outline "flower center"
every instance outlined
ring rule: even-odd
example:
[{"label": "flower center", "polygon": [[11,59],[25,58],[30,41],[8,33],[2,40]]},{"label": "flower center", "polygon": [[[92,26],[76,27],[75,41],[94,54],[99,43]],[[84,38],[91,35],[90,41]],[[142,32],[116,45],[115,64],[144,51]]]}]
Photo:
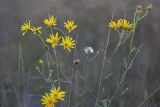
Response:
[{"label": "flower center", "polygon": [[68,29],[72,29],[72,26],[69,26]]},{"label": "flower center", "polygon": [[48,104],[52,104],[52,100],[48,100]]},{"label": "flower center", "polygon": [[59,42],[55,39],[52,40],[52,41],[54,44]]},{"label": "flower center", "polygon": [[69,47],[69,45],[70,44],[66,43],[65,42],[64,47]]},{"label": "flower center", "polygon": [[58,94],[56,93],[53,95],[56,97],[58,97]]},{"label": "flower center", "polygon": [[37,29],[34,31],[38,34],[40,34],[40,30],[38,29]]}]

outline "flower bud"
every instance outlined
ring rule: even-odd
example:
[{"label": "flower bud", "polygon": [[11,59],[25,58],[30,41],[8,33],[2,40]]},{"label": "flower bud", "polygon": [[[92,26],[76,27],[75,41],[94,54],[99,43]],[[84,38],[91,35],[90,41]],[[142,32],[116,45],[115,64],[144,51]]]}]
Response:
[{"label": "flower bud", "polygon": [[147,6],[147,11],[150,12],[152,10],[153,6],[154,5],[150,4]]},{"label": "flower bud", "polygon": [[46,52],[47,51],[49,50],[49,46],[47,45],[45,45]]},{"label": "flower bud", "polygon": [[40,64],[44,64],[44,61],[41,59],[39,59],[38,63]]},{"label": "flower bud", "polygon": [[143,6],[139,5],[136,10],[136,12],[138,16],[142,16],[142,11],[143,13],[142,8],[142,7]]},{"label": "flower bud", "polygon": [[103,49],[101,49],[97,51],[97,54],[100,54],[104,52]]},{"label": "flower bud", "polygon": [[78,59],[76,59],[72,62],[76,65],[78,65],[80,62],[80,60]]}]

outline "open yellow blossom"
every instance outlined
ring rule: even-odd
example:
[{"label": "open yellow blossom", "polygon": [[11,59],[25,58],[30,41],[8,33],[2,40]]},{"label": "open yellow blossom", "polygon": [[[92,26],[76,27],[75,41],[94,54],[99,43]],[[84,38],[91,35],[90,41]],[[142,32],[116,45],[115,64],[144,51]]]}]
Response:
[{"label": "open yellow blossom", "polygon": [[62,36],[62,42],[61,45],[65,48],[63,49],[67,49],[70,53],[71,52],[71,48],[74,48],[75,46],[75,40],[72,40],[72,37],[66,36],[64,39]]},{"label": "open yellow blossom", "polygon": [[133,24],[128,21],[125,19],[123,19],[123,22],[122,27],[126,30],[132,30],[133,28]]},{"label": "open yellow blossom", "polygon": [[78,25],[75,25],[74,21],[68,21],[67,19],[67,22],[64,22],[64,26],[69,32],[69,33],[76,28],[77,28]]},{"label": "open yellow blossom", "polygon": [[32,27],[32,31],[33,33],[38,35],[42,34],[41,29],[43,28],[41,27]]},{"label": "open yellow blossom", "polygon": [[111,21],[108,26],[109,26],[109,28],[117,30],[117,28],[118,30],[120,26],[118,26],[116,22],[111,20]]},{"label": "open yellow blossom", "polygon": [[64,91],[60,91],[60,87],[59,86],[56,90],[55,86],[53,90],[52,89],[50,95],[57,100],[64,100],[65,92]]},{"label": "open yellow blossom", "polygon": [[45,105],[45,107],[54,107],[54,103],[57,102],[56,99],[49,94],[48,93],[44,93],[46,94],[42,96],[41,101],[42,101],[42,105]]},{"label": "open yellow blossom", "polygon": [[61,36],[59,36],[58,31],[55,35],[51,34],[50,33],[50,38],[48,38],[47,37],[46,42],[52,44],[53,49],[57,44],[58,46],[59,39],[60,41]]},{"label": "open yellow blossom", "polygon": [[31,22],[30,21],[26,21],[21,27],[21,31],[23,31],[23,34],[21,35],[25,35],[27,31],[31,31]]},{"label": "open yellow blossom", "polygon": [[44,20],[43,23],[44,21],[44,25],[45,24],[49,27],[54,27],[55,26],[57,22],[57,18],[52,15],[53,16],[49,16],[49,18]]}]

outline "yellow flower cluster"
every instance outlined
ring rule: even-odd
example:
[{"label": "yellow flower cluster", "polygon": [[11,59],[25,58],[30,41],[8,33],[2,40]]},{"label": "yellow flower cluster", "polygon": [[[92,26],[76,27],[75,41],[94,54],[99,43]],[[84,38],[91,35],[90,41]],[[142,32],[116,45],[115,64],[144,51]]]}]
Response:
[{"label": "yellow flower cluster", "polygon": [[128,30],[132,30],[134,28],[132,23],[131,23],[125,19],[120,19],[116,22],[117,21],[111,21],[108,26],[109,26],[109,28],[117,30],[120,29]]},{"label": "yellow flower cluster", "polygon": [[41,101],[43,106],[44,105],[46,107],[54,107],[56,102],[58,102],[58,100],[62,100],[63,101],[65,96],[65,92],[64,91],[60,91],[60,87],[56,88],[54,86],[54,89],[49,92],[51,93],[46,93],[42,96]]},{"label": "yellow flower cluster", "polygon": [[[53,16],[49,16],[49,18],[44,20],[43,22],[45,22],[43,23],[49,27],[55,27],[57,24],[57,18],[52,15]],[[67,20],[67,22],[64,22],[64,26],[69,32],[70,34],[71,32],[72,31],[76,28],[77,28],[78,25],[75,24],[74,21],[70,20]]]},{"label": "yellow flower cluster", "polygon": [[[53,48],[58,45],[62,46],[70,52],[71,52],[71,49],[75,47],[75,40],[71,39],[73,38],[69,36],[66,36],[66,35],[63,31],[63,30],[60,29],[55,27],[57,24],[57,18],[52,15],[50,16],[49,17],[49,18],[43,20],[43,23],[48,27],[49,27],[54,30],[54,29],[58,29],[58,30],[62,31],[64,35],[63,36],[65,37],[59,36],[59,35],[58,31],[54,36],[53,31],[50,35],[46,40],[47,43],[51,44]],[[27,31],[28,32],[29,31],[36,35],[42,35],[42,31],[41,33],[42,27],[37,27],[31,26],[31,21],[27,21],[21,26],[21,30],[23,33],[21,34],[25,35]],[[70,32],[77,28],[78,25],[75,24],[74,21],[70,20],[66,20],[68,21],[64,22],[64,27],[67,31],[68,30],[69,33],[72,33]],[[63,42],[59,43],[60,39]]]},{"label": "yellow flower cluster", "polygon": [[31,26],[31,22],[30,21],[26,21],[21,27],[21,31],[23,31],[22,35],[25,35],[27,32],[28,31],[34,32],[33,33],[38,35],[43,33],[41,31],[42,27],[37,27]]},{"label": "yellow flower cluster", "polygon": [[[60,36],[59,35],[58,31],[55,35],[51,34],[50,33],[50,37],[46,39],[46,42],[52,45],[53,49],[56,45],[60,45],[64,47],[64,49],[67,49],[70,53],[71,51],[71,49],[75,47],[75,40],[71,39],[73,38],[69,36],[64,37]],[[62,37],[62,41],[60,44],[59,42]]]}]

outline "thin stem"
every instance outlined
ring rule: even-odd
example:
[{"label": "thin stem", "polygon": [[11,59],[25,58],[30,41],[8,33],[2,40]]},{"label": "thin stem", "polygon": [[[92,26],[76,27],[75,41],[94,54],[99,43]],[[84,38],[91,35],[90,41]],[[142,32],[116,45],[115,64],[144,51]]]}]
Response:
[{"label": "thin stem", "polygon": [[[84,62],[83,70],[82,74],[83,72],[82,77],[82,79],[85,89],[89,90],[86,83],[87,83],[86,80],[85,72],[87,63],[89,61],[88,58],[89,58],[88,53],[87,55]],[[96,98],[95,99],[96,101]]]},{"label": "thin stem", "polygon": [[14,92],[17,100],[17,103],[18,107],[20,107],[20,101],[17,90],[16,89],[16,88],[13,83],[10,77],[8,77],[8,79],[10,82]]},{"label": "thin stem", "polygon": [[[70,103],[72,91],[72,85],[74,72],[75,64],[73,62],[72,68],[71,81],[69,82],[71,82],[69,90],[69,96],[68,107],[70,107]],[[74,51],[74,56],[73,60],[75,60],[76,56],[76,50],[77,46],[76,48],[78,38],[78,34],[77,33],[76,39],[76,43]]]},{"label": "thin stem", "polygon": [[134,31],[130,31],[129,34],[127,34],[125,39],[121,42],[120,46],[124,44],[130,37],[133,32]]},{"label": "thin stem", "polygon": [[116,48],[115,48],[113,53],[116,53],[120,46],[123,38],[121,37],[120,37],[117,45]]},{"label": "thin stem", "polygon": [[[43,71],[44,69],[42,67],[42,73],[39,68],[40,67],[36,67],[37,72],[38,71],[45,81],[46,81],[45,75],[44,75]],[[42,64],[42,66],[43,66],[43,65]]]},{"label": "thin stem", "polygon": [[64,31],[56,27],[54,27],[54,30],[56,30],[60,32],[65,36],[67,34],[63,32]]},{"label": "thin stem", "polygon": [[[23,59],[22,47],[21,47],[21,43],[19,44],[19,55],[21,56],[19,57],[20,59],[19,60],[20,60],[20,63],[19,64],[21,64],[21,70],[22,70],[22,83],[25,83],[25,70],[24,70],[24,59]],[[22,99],[23,99],[23,102],[25,100],[25,85],[23,85],[23,98]],[[16,88],[14,88],[14,85],[13,88],[14,88],[15,93],[17,93],[17,95],[16,95],[18,99],[18,93],[16,92]],[[25,103],[23,103],[23,106],[26,106],[24,105]],[[13,83],[12,84],[13,85]],[[20,102],[19,103],[20,104]],[[11,80],[11,79],[10,79]],[[12,82],[12,81],[11,81]],[[19,100],[20,100],[20,99]],[[20,106],[20,105],[19,106]]]},{"label": "thin stem", "polygon": [[[83,89],[82,89],[74,84],[72,82],[72,87],[82,92],[84,92],[88,94],[92,97],[93,97],[94,100],[96,100],[96,98],[90,91]],[[63,83],[67,83],[71,84],[71,82],[69,81],[64,81],[62,80]]]},{"label": "thin stem", "polygon": [[139,22],[141,20],[146,16],[148,16],[146,15],[150,12],[147,11],[146,12],[142,17],[138,18]]},{"label": "thin stem", "polygon": [[89,62],[93,60],[100,54],[100,50],[98,51],[97,52],[93,57],[92,55],[91,59],[90,57],[87,62]]},{"label": "thin stem", "polygon": [[148,10],[143,16],[139,18],[140,17],[136,17],[136,12],[134,15],[134,30],[131,40],[129,52],[129,60],[130,60],[132,52],[133,45],[135,34],[135,32],[138,22],[142,20],[148,13]]},{"label": "thin stem", "polygon": [[106,62],[110,63],[111,62],[113,57],[118,50],[119,48],[122,44],[122,42],[124,34],[124,29],[122,34],[118,31],[117,31],[119,38],[118,44],[116,46],[112,54],[111,55],[110,59]]},{"label": "thin stem", "polygon": [[89,91],[85,89],[85,90],[80,88],[74,84],[72,82],[72,85],[69,79],[61,69],[61,67],[59,67],[59,69],[61,73],[67,81],[63,81],[63,80],[60,82],[66,82],[71,84],[72,86],[73,87],[74,87],[79,90],[83,92],[85,92],[89,94],[91,96],[96,100],[95,96],[90,92]]},{"label": "thin stem", "polygon": [[[53,48],[55,57],[56,62],[57,72],[58,80],[60,80],[60,76],[58,63],[58,59],[57,55],[56,50],[57,49]],[[59,85],[60,87],[60,83],[59,81]]]},{"label": "thin stem", "polygon": [[[99,99],[99,95],[102,81],[104,69],[106,57],[106,55],[109,43],[110,35],[111,29],[109,29],[107,37],[107,40],[104,52],[102,64],[101,71],[99,84],[98,89],[97,97],[96,98],[95,107],[97,106],[97,103]],[[115,9],[114,9],[111,20],[113,19],[115,11]]]},{"label": "thin stem", "polygon": [[145,99],[137,106],[140,107],[148,100],[156,93],[160,90],[160,86],[152,93]]},{"label": "thin stem", "polygon": [[[53,50],[55,57],[55,62],[57,70],[57,75],[58,79],[59,81],[60,80],[60,79],[59,66],[58,62],[58,58],[56,50],[56,47],[54,47]],[[53,28],[51,26],[51,32],[53,35]],[[58,80],[59,86],[60,86],[60,81],[59,82]],[[54,28],[55,30],[55,27]]]},{"label": "thin stem", "polygon": [[[47,61],[48,69],[49,67],[49,73],[51,69],[50,70],[50,65],[48,55],[49,54],[48,50],[45,49]],[[44,49],[46,45],[41,35],[38,35],[40,38],[44,46]]]},{"label": "thin stem", "polygon": [[129,51],[129,56],[128,60],[130,60],[131,55],[132,51],[131,53],[133,42],[134,37],[137,24],[137,20],[138,22],[136,15],[137,17],[137,13],[135,11],[134,16],[133,23],[134,27],[133,36],[132,34],[131,41]]},{"label": "thin stem", "polygon": [[120,87],[123,83],[125,78],[133,63],[137,55],[140,51],[142,47],[142,44],[138,49],[136,53],[133,58],[128,67],[125,71],[123,75],[121,80],[120,81],[120,82],[117,87],[113,94],[107,107],[109,107],[111,104],[114,97],[118,91]]},{"label": "thin stem", "polygon": [[85,59],[84,65],[83,68],[83,76],[82,76],[84,80],[85,73],[86,65],[86,64],[88,60],[88,54]]}]

